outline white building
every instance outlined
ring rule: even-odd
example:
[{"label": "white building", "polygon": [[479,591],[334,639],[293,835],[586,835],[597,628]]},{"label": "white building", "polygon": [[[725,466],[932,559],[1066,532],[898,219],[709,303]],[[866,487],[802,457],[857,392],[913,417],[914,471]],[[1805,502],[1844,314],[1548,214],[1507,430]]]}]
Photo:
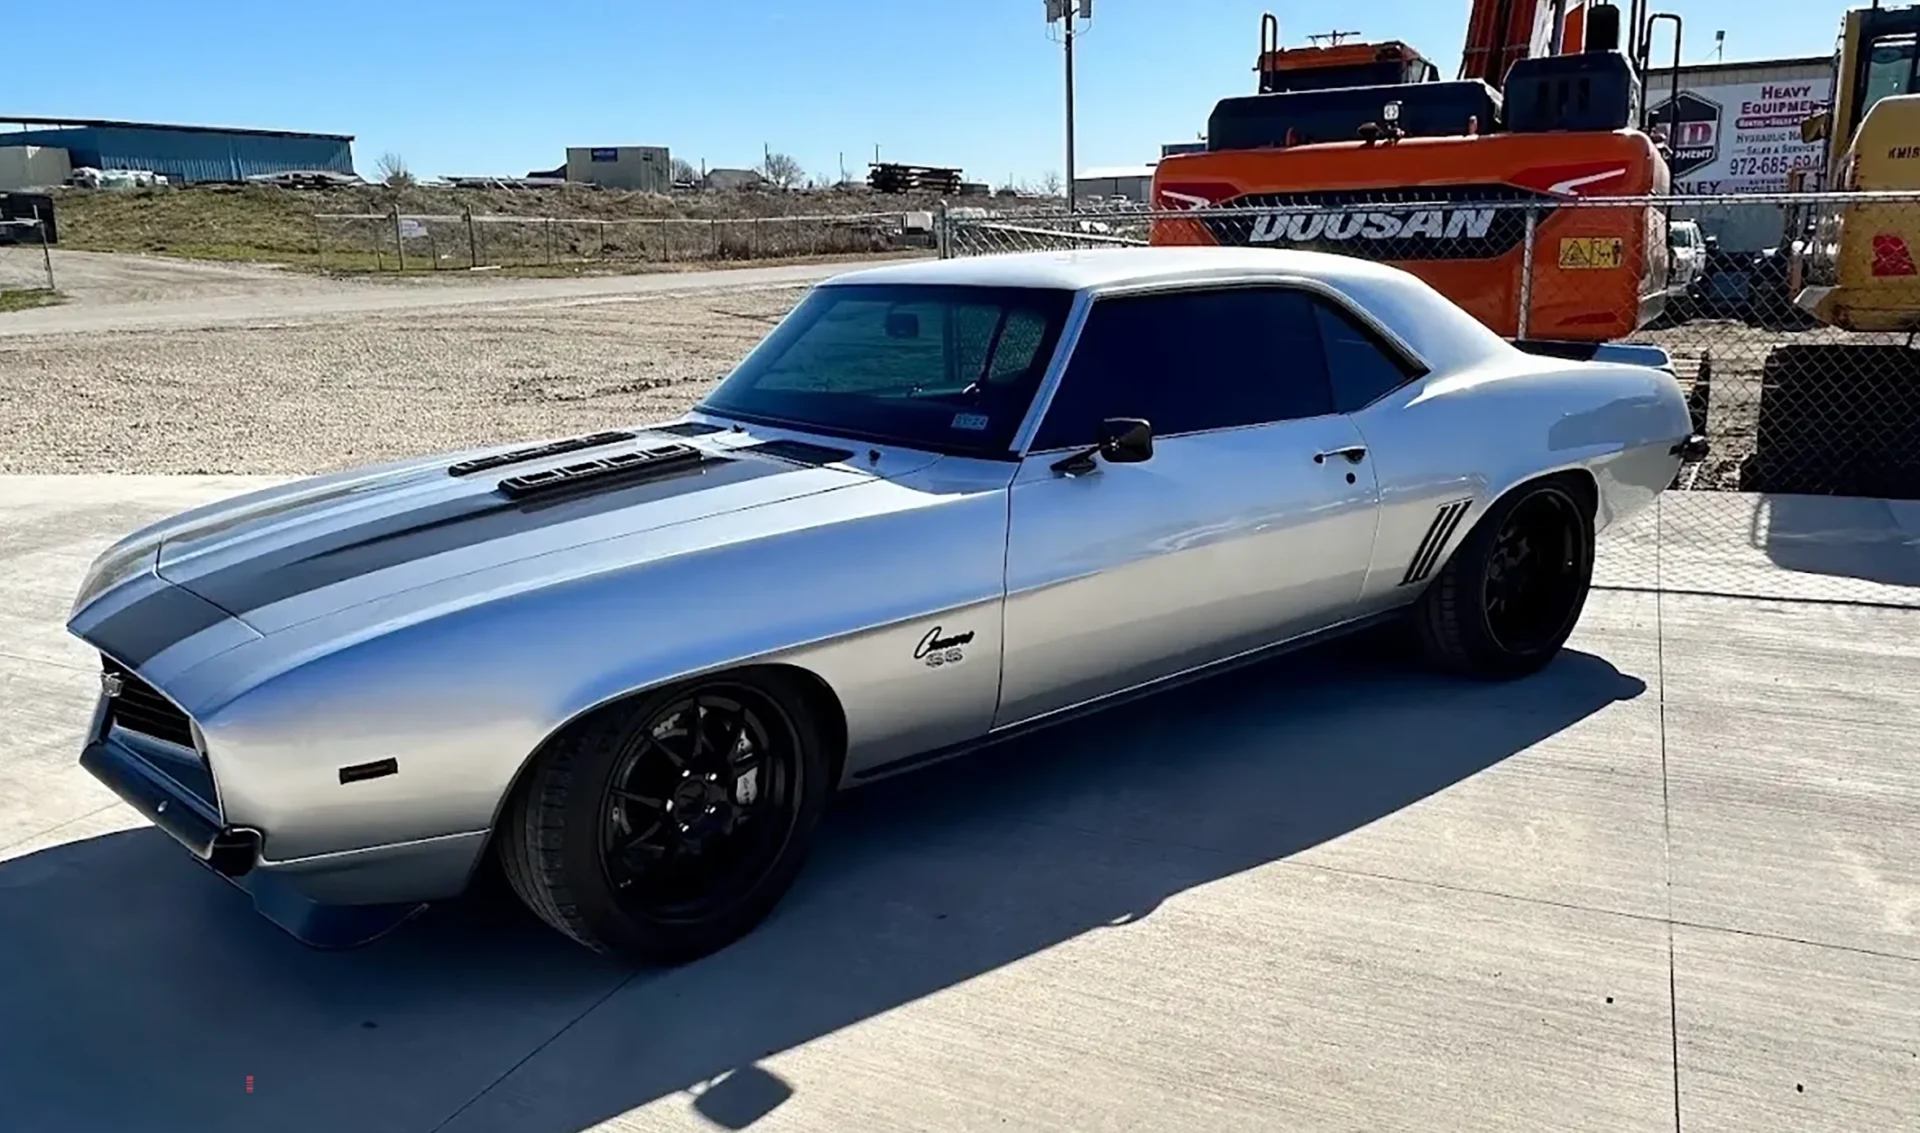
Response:
[{"label": "white building", "polygon": [[1119,196],[1136,205],[1146,203],[1150,195],[1154,165],[1141,165],[1098,167],[1081,170],[1074,182],[1076,197],[1082,200],[1097,196],[1108,201]]},{"label": "white building", "polygon": [[[1673,69],[1649,70],[1644,90],[1654,125],[1667,128],[1673,149],[1670,164],[1674,192],[1685,196],[1785,192],[1791,169],[1819,169],[1823,143],[1804,143],[1800,136],[1800,122],[1827,106],[1832,94],[1833,57],[1814,57],[1691,65],[1679,67],[1679,94],[1676,106]],[[1698,219],[1705,234],[1716,237],[1730,251],[1755,251],[1776,244],[1782,236],[1783,210],[1775,207],[1743,205],[1733,208],[1708,206],[1675,212],[1678,219]]]},{"label": "white building", "polygon": [[10,146],[0,145],[0,191],[46,188],[62,185],[71,172],[70,156],[67,149],[32,145]]},{"label": "white building", "polygon": [[664,193],[671,191],[672,168],[669,148],[648,146],[614,146],[610,147],[568,147],[565,180],[612,188]]}]

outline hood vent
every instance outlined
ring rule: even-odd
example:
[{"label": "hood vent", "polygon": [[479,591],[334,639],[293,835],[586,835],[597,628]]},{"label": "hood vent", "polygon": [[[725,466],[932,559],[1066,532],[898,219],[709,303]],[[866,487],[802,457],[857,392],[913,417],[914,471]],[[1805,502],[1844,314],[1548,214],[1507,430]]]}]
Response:
[{"label": "hood vent", "polygon": [[611,456],[525,474],[501,480],[498,487],[503,494],[515,499],[550,493],[560,493],[581,485],[619,482],[623,484],[657,477],[719,461],[691,446],[676,443],[621,453]]},{"label": "hood vent", "polygon": [[803,464],[817,466],[849,460],[855,456],[854,451],[817,445],[801,441],[781,439],[746,445],[729,451],[756,453]]},{"label": "hood vent", "polygon": [[636,439],[637,434],[623,431],[608,431],[562,440],[456,463],[447,469],[450,475],[459,477],[538,459]]},{"label": "hood vent", "polygon": [[706,422],[689,421],[651,428],[647,431],[679,436],[690,437],[703,436],[726,431],[727,427]]}]

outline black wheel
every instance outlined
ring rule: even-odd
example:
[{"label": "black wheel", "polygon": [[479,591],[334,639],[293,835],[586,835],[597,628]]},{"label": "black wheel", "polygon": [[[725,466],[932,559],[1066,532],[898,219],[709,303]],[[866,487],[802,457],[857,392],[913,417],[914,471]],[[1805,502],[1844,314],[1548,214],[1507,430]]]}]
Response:
[{"label": "black wheel", "polygon": [[820,729],[793,681],[773,672],[715,677],[643,697],[630,705],[603,712],[557,740],[528,772],[506,808],[497,842],[507,878],[520,898],[549,924],[591,948],[643,963],[675,963],[700,957],[739,938],[766,916],[795,880],[832,787]]},{"label": "black wheel", "polygon": [[1498,502],[1475,526],[1431,584],[1413,613],[1426,655],[1446,669],[1492,679],[1511,679],[1539,671],[1558,653],[1576,625],[1590,587],[1593,564],[1593,532],[1589,509],[1564,483],[1550,481],[1517,489]]}]

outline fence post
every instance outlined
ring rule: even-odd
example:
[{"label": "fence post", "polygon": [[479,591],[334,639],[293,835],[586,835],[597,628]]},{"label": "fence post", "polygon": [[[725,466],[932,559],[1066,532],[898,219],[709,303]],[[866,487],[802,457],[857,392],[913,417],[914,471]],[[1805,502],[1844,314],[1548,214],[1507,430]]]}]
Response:
[{"label": "fence post", "polygon": [[711,246],[710,259],[719,259],[720,241],[717,218],[709,221]]},{"label": "fence post", "polygon": [[317,212],[313,215],[316,246],[316,265],[318,269],[324,271],[325,267],[325,244],[322,221],[320,216]]},{"label": "fence post", "polygon": [[396,253],[398,264],[398,271],[404,275],[405,267],[404,250],[400,217],[396,206],[392,209],[391,216],[396,246]]},{"label": "fence post", "polygon": [[1525,213],[1525,227],[1516,338],[1526,339],[1530,329],[1530,311],[1533,297],[1536,254],[1538,214],[1534,206],[1529,206]]},{"label": "fence post", "polygon": [[936,205],[935,216],[935,236],[938,259],[953,259],[948,205],[945,199],[941,199]]},{"label": "fence post", "polygon": [[548,266],[552,266],[554,262],[553,223],[553,218],[549,217],[545,219],[546,251],[546,262]]},{"label": "fence post", "polygon": [[470,260],[470,269],[477,269],[478,265],[477,244],[475,238],[475,232],[470,205],[463,205],[463,212],[469,244]]},{"label": "fence post", "polygon": [[662,256],[663,262],[669,263],[673,261],[669,221],[664,217],[660,219]]},{"label": "fence post", "polygon": [[47,224],[40,216],[37,204],[34,208],[35,229],[39,236],[43,258],[47,290],[51,292],[57,289],[47,236]]}]

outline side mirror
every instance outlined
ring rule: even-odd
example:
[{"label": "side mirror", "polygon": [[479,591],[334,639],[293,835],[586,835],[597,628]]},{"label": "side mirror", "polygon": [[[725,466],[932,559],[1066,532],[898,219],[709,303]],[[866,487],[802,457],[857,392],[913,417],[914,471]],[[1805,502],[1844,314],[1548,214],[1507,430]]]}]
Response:
[{"label": "side mirror", "polygon": [[1100,454],[1111,463],[1135,463],[1150,460],[1153,454],[1153,436],[1150,423],[1143,419],[1109,418],[1102,421],[1098,433]]},{"label": "side mirror", "polygon": [[1153,440],[1151,426],[1147,420],[1127,418],[1107,418],[1099,425],[1097,445],[1071,454],[1053,463],[1050,468],[1057,474],[1074,477],[1092,473],[1097,467],[1094,457],[1097,453],[1111,463],[1136,463],[1149,460],[1153,454]]},{"label": "side mirror", "polygon": [[1831,126],[1831,111],[1821,111],[1803,120],[1800,127],[1800,133],[1803,143],[1810,144],[1823,140],[1828,136]]}]

